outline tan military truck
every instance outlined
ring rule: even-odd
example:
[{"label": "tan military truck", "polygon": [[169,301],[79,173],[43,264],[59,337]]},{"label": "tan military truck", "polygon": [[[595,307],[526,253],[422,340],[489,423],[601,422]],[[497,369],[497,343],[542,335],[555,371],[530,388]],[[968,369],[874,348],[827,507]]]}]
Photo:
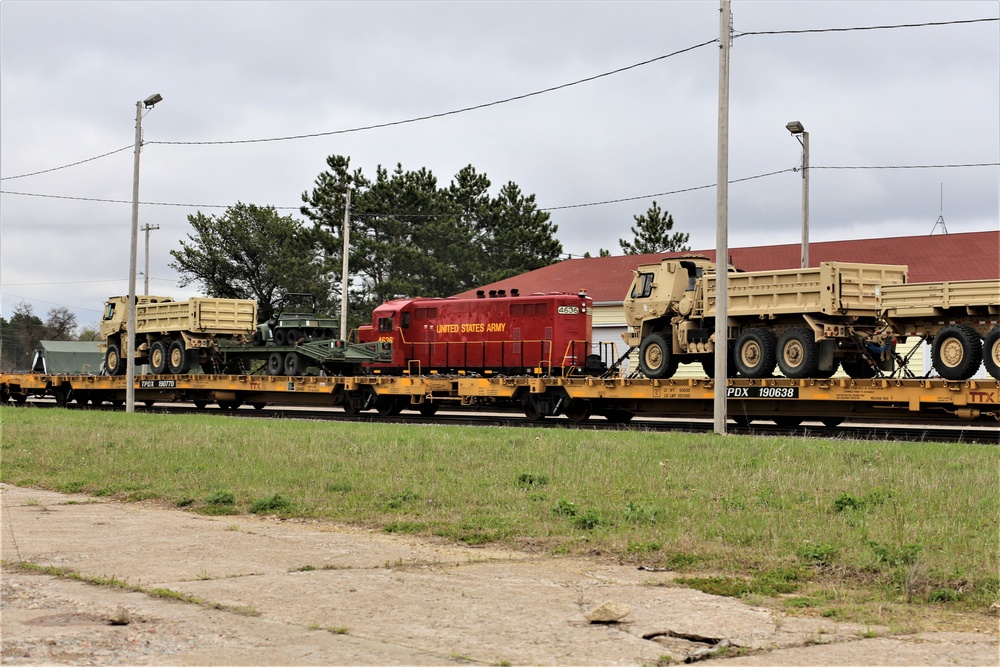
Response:
[{"label": "tan military truck", "polygon": [[907,336],[917,336],[931,344],[932,366],[941,377],[951,380],[965,380],[973,377],[983,362],[992,378],[1000,379],[1000,279],[992,280],[948,281],[886,286],[882,293],[883,318],[904,341]]},{"label": "tan military truck", "polygon": [[[753,378],[770,377],[777,366],[782,374],[789,378],[830,377],[841,365],[851,377],[872,377],[878,371],[877,363],[891,361],[890,350],[878,336],[882,286],[906,282],[907,266],[823,262],[817,267],[761,272],[739,272],[729,267],[728,279],[727,343],[730,374]],[[698,255],[639,266],[623,305],[630,330],[622,336],[629,346],[638,349],[640,371],[649,378],[670,378],[680,363],[701,363],[709,378],[714,374],[716,294],[716,264]]]},{"label": "tan military truck", "polygon": [[[142,295],[137,297],[136,310],[136,364],[149,364],[151,374],[182,374],[188,372],[193,364],[209,365],[220,339],[248,341],[255,331],[257,320],[257,301],[237,299],[195,298],[185,301],[176,301],[170,297]],[[107,299],[100,327],[102,340],[99,346],[104,354],[105,372],[109,375],[123,375],[126,371],[128,296],[116,296]]]}]

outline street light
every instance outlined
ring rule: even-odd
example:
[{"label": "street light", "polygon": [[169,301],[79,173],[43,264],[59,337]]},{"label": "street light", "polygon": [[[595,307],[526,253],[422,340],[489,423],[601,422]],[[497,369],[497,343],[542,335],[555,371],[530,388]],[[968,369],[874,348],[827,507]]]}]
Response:
[{"label": "street light", "polygon": [[786,128],[799,142],[802,146],[803,150],[802,175],[802,235],[801,266],[804,268],[809,266],[809,230],[808,226],[809,220],[809,134],[799,120],[787,123]]},{"label": "street light", "polygon": [[127,331],[127,367],[126,412],[131,413],[135,411],[135,405],[136,307],[136,275],[138,224],[139,170],[141,142],[141,122],[143,108],[151,109],[164,98],[158,93],[148,97],[143,101],[136,101],[136,127],[134,157],[134,170],[131,233],[129,280],[128,314]]}]

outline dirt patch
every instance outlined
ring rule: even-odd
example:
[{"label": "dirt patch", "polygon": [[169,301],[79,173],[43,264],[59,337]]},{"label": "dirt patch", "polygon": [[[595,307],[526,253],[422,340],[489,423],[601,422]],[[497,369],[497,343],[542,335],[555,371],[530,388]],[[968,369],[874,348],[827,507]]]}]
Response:
[{"label": "dirt patch", "polygon": [[[998,665],[998,633],[932,633],[889,636],[888,629],[792,617],[671,584],[672,575],[578,558],[558,558],[496,549],[467,547],[317,522],[297,523],[257,517],[206,517],[174,510],[2,486],[3,560],[67,569],[103,585],[6,568],[3,577],[2,651],[4,664],[227,664],[231,665],[394,664],[452,664],[466,661],[486,664],[647,665],[696,655],[741,664],[939,664]],[[589,623],[585,614],[607,601],[628,607],[629,613],[618,623]]]}]

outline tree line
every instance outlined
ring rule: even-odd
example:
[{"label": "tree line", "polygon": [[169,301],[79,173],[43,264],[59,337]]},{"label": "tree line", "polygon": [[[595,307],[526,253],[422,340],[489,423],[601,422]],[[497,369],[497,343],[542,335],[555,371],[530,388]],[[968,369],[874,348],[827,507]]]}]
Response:
[{"label": "tree line", "polygon": [[[338,312],[341,300],[345,209],[350,197],[348,323],[351,329],[367,322],[374,307],[397,296],[446,297],[558,262],[564,253],[550,214],[539,209],[535,198],[510,180],[495,190],[489,177],[468,164],[444,184],[428,169],[406,170],[399,163],[391,171],[379,165],[370,176],[351,166],[348,156],[331,155],[309,191],[302,192],[301,218],[282,214],[274,207],[237,202],[220,215],[189,214],[190,234],[170,253],[182,287],[195,283],[205,296],[220,298],[250,298],[258,301],[261,322],[273,315],[273,304],[286,292],[313,292],[324,312]],[[97,339],[96,330],[79,331],[75,318],[65,307],[52,309],[44,323],[28,304],[21,303],[8,322],[0,317],[0,368],[26,370],[38,340]],[[655,203],[643,214],[633,216],[632,239],[618,239],[624,255],[687,250],[688,233],[673,232],[674,218]],[[610,256],[609,250],[599,249],[599,256]]]}]

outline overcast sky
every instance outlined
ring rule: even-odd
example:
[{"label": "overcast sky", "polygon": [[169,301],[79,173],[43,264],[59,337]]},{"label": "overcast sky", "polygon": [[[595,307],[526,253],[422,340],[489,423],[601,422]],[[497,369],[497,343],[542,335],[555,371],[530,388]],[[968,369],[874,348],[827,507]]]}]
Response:
[{"label": "overcast sky", "polygon": [[[0,6],[0,285],[5,318],[22,299],[43,319],[52,307],[68,306],[82,325],[97,323],[106,296],[127,293],[136,102],[158,92],[164,100],[143,118],[140,201],[183,205],[141,205],[138,224],[160,226],[150,234],[150,293],[186,298],[198,292],[179,288],[169,253],[189,231],[189,213],[219,214],[238,201],[280,207],[293,216],[331,154],[347,155],[371,177],[377,165],[431,169],[443,186],[468,163],[489,176],[495,191],[512,180],[551,213],[566,253],[621,252],[618,242],[655,198],[698,249],[715,247],[716,192],[717,149],[719,48],[717,42],[568,88],[467,112],[371,130],[333,134],[337,131],[440,114],[555,87],[694,47],[719,38],[719,3],[715,0],[659,2],[59,2],[4,0]],[[731,52],[730,180],[743,179],[799,166],[802,149],[784,125],[798,119],[811,134],[810,225],[812,241],[928,235],[942,211],[949,233],[998,229],[998,166],[914,169],[821,169],[823,168],[1000,163],[1000,22],[874,30],[737,36]],[[732,1],[735,34],[958,21],[1000,17],[1000,4],[993,2],[823,1]],[[801,174],[789,171],[729,186],[729,245],[739,247],[800,241]],[[322,133],[326,136],[282,141],[193,146],[158,143],[243,141]],[[125,148],[122,152],[65,169],[19,178]],[[138,266],[144,268],[143,236],[140,232]],[[630,198],[619,203],[560,208]]]}]

